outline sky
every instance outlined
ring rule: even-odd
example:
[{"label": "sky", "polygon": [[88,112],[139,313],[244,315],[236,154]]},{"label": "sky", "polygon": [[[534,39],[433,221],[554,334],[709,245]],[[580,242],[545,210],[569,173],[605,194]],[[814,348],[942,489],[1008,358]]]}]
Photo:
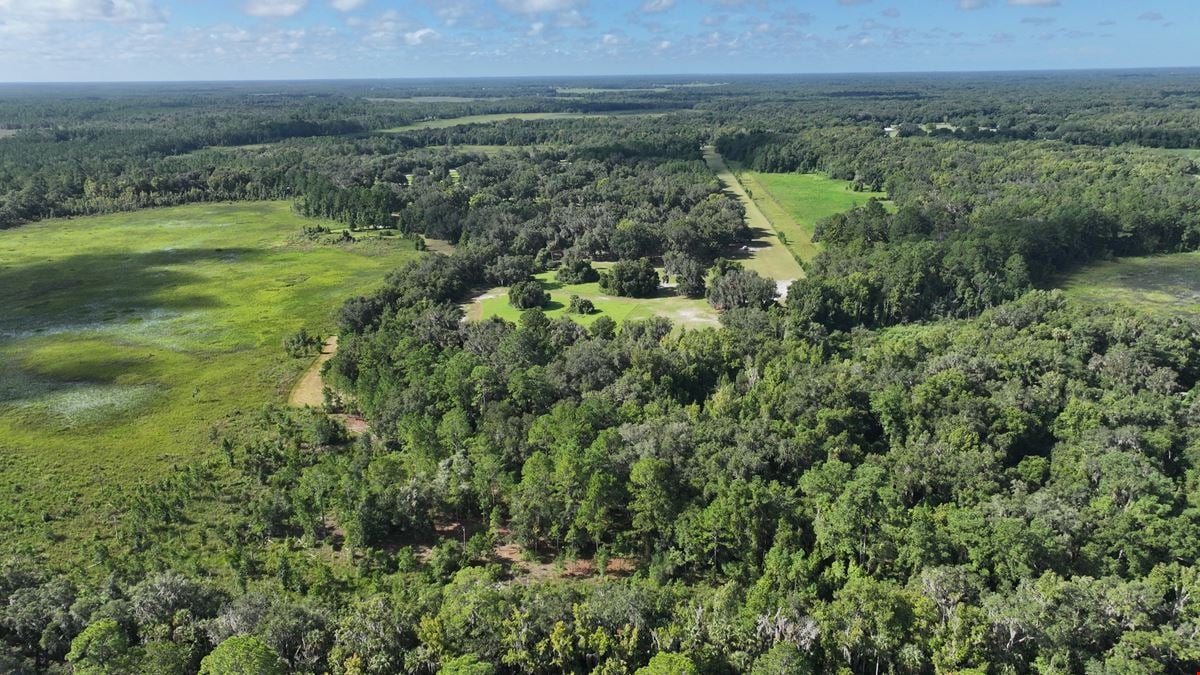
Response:
[{"label": "sky", "polygon": [[1200,0],[0,0],[0,82],[369,78],[546,75],[788,73],[1009,70],[1200,66]]}]

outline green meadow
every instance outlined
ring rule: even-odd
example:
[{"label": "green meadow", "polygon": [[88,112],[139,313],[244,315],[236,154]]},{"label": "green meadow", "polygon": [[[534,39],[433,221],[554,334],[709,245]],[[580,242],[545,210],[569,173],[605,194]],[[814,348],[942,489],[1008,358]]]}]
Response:
[{"label": "green meadow", "polygon": [[1200,313],[1200,252],[1127,258],[1095,264],[1068,276],[1062,286],[1067,295],[1084,302],[1106,305],[1120,304],[1159,314]]},{"label": "green meadow", "polygon": [[801,260],[811,260],[819,251],[819,245],[811,241],[817,222],[824,218],[865,204],[872,197],[883,200],[888,196],[881,192],[854,192],[849,181],[836,180],[822,174],[770,173],[739,171],[738,177],[794,255]]},{"label": "green meadow", "polygon": [[[652,298],[631,298],[606,295],[599,287],[599,283],[565,284],[554,279],[555,272],[551,271],[534,276],[550,295],[550,301],[543,309],[549,318],[566,316],[586,326],[604,315],[618,322],[645,319],[657,316],[665,317],[677,326],[699,327],[719,325],[717,314],[704,299],[693,299],[678,295],[670,288],[660,288],[659,296]],[[467,306],[468,319],[477,320],[498,316],[510,321],[517,321],[522,311],[508,304],[507,287],[488,289]],[[597,311],[588,315],[572,314],[568,312],[571,295],[592,300]],[[605,264],[600,262],[596,267],[603,268]]]},{"label": "green meadow", "polygon": [[200,205],[38,223],[0,232],[0,415],[0,479],[8,494],[0,508],[0,528],[19,544],[37,551],[60,541],[83,542],[82,534],[109,533],[112,488],[153,478],[215,450],[215,438],[237,435],[246,421],[268,402],[284,402],[291,386],[310,361],[285,357],[280,342],[301,326],[325,335],[333,330],[332,312],[351,294],[370,291],[397,264],[416,255],[412,240],[378,237],[348,244],[310,242],[296,235],[302,226],[323,223],[294,215],[286,202]]},{"label": "green meadow", "polygon": [[507,113],[487,114],[427,120],[407,125],[380,130],[380,133],[396,133],[424,129],[438,129],[470,124],[481,124],[512,120],[543,120],[588,117],[597,115],[585,113],[551,112],[536,112],[532,113]]}]

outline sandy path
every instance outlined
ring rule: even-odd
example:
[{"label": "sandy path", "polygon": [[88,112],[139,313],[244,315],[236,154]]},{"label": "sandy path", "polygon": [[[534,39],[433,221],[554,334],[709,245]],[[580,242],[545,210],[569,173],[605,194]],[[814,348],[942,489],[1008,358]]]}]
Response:
[{"label": "sandy path", "polygon": [[314,362],[295,385],[289,396],[289,404],[296,407],[302,407],[309,406],[319,408],[323,406],[323,382],[321,376],[321,367],[336,354],[338,339],[335,334],[323,344],[321,352]]},{"label": "sandy path", "polygon": [[735,195],[745,208],[747,223],[754,232],[758,246],[754,247],[749,259],[745,261],[746,268],[777,280],[793,280],[805,277],[803,269],[780,240],[772,223],[748,194],[741,183],[728,167],[723,158],[713,146],[704,146],[703,155],[705,161],[724,186]]}]

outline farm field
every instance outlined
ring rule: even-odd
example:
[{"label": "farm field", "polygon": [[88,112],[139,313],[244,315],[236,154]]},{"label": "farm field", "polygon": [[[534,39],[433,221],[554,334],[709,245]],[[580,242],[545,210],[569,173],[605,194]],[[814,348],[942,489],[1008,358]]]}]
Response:
[{"label": "farm field", "polygon": [[263,202],[232,205],[201,205],[37,223],[0,232],[0,382],[0,477],[10,496],[0,508],[0,529],[37,550],[58,541],[81,542],[84,533],[106,532],[107,496],[123,485],[149,479],[215,450],[215,436],[237,436],[243,421],[271,402],[283,403],[296,378],[310,366],[310,359],[291,359],[282,352],[282,339],[302,326],[323,335],[333,330],[332,313],[348,295],[371,290],[397,264],[416,255],[412,241],[377,237],[346,245],[300,243],[293,237],[304,224],[328,224],[295,216],[286,202]]},{"label": "farm field", "polygon": [[820,250],[820,246],[811,240],[818,220],[863,205],[872,197],[883,200],[888,196],[881,192],[853,192],[848,181],[836,180],[820,174],[766,173],[740,170],[738,177],[751,194],[755,202],[772,222],[785,241],[788,248],[801,260],[811,260]]},{"label": "farm field", "polygon": [[[598,283],[564,284],[554,279],[555,271],[549,271],[534,276],[550,294],[551,300],[543,309],[549,318],[568,316],[586,327],[602,316],[607,316],[617,322],[645,319],[657,316],[665,317],[677,326],[698,327],[719,325],[717,314],[705,299],[693,299],[676,295],[671,288],[660,288],[660,296],[655,298],[634,298],[610,296],[601,291]],[[507,287],[497,287],[480,294],[467,307],[467,317],[473,321],[498,316],[510,321],[517,321],[522,311],[508,304]],[[589,315],[568,314],[567,309],[572,294],[591,300],[598,310]],[[594,267],[603,268],[609,265],[598,262]]]},{"label": "farm field", "polygon": [[1106,305],[1119,304],[1158,314],[1191,314],[1200,311],[1200,252],[1127,258],[1095,264],[1067,277],[1063,284],[1066,295],[1084,302]]}]

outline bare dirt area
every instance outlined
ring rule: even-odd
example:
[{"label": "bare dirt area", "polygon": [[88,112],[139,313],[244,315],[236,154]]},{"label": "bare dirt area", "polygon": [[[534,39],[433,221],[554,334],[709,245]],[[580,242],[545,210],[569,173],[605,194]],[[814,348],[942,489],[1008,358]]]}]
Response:
[{"label": "bare dirt area", "polygon": [[326,362],[333,357],[337,349],[338,339],[336,335],[329,338],[322,346],[321,352],[313,363],[293,388],[289,396],[289,405],[296,407],[313,407],[320,408],[324,404],[323,391],[324,386],[321,376],[321,369]]}]

